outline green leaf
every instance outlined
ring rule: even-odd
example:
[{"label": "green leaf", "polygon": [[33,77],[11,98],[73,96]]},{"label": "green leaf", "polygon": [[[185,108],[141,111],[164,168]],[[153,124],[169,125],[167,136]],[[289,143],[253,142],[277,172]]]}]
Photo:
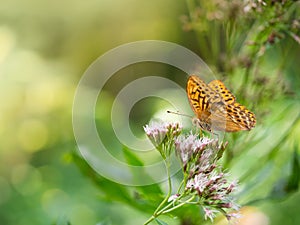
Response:
[{"label": "green leaf", "polygon": [[[128,163],[132,165],[139,166],[140,168],[137,173],[132,170],[133,177],[138,181],[138,180],[143,179],[148,179],[150,184],[152,180],[153,181],[151,185],[141,186],[137,186],[137,189],[142,192],[141,193],[145,195],[145,198],[160,201],[162,199],[158,197],[163,194],[162,193],[160,186],[156,183],[152,179],[146,172],[144,169],[144,164],[133,152],[133,150],[131,150],[127,147],[123,145],[123,150],[124,156]],[[153,198],[154,195],[154,199]]]},{"label": "green leaf", "polygon": [[152,212],[157,206],[161,201],[163,197],[163,194],[160,187],[147,173],[144,169],[144,164],[134,153],[134,151],[125,146],[123,146],[124,159],[125,158],[129,164],[141,167],[138,169],[140,170],[131,170],[133,177],[136,181],[138,181],[142,179],[145,180],[145,179],[149,180],[150,184],[152,180],[154,184],[142,186],[136,186],[135,188],[134,199],[136,204],[143,205],[144,207],[148,204],[147,209]]},{"label": "green leaf", "polygon": [[298,190],[299,189],[300,173],[300,169],[299,156],[297,152],[297,149],[295,148],[292,160],[293,160],[292,165],[292,171],[288,180],[288,182],[286,188],[287,192],[293,192]]},{"label": "green leaf", "polygon": [[126,161],[131,165],[136,166],[142,166],[140,167],[144,166],[144,164],[133,152],[133,151],[126,146],[123,146],[123,150],[122,148]]},{"label": "green leaf", "polygon": [[300,176],[300,172],[299,157],[297,151],[296,147],[292,158],[292,166],[290,175],[286,178],[281,178],[275,185],[271,193],[271,196],[269,196],[273,199],[281,199],[294,192],[298,190],[299,186]]},{"label": "green leaf", "polygon": [[80,169],[83,174],[91,179],[103,193],[103,197],[101,197],[107,201],[117,201],[129,204],[133,201],[134,201],[129,192],[127,188],[127,187],[111,181],[101,176],[97,173],[89,166],[85,160],[75,153],[73,153],[72,158],[73,156],[73,160]]},{"label": "green leaf", "polygon": [[56,225],[71,225],[71,224],[66,217],[67,216],[63,216],[59,218],[58,219],[56,223]]},{"label": "green leaf", "polygon": [[167,223],[163,221],[156,218],[155,221],[158,223],[156,224],[163,225],[169,225]]},{"label": "green leaf", "polygon": [[100,222],[99,222],[95,225],[111,225],[112,224],[111,221],[110,222],[107,218],[106,220],[104,220]]},{"label": "green leaf", "polygon": [[[133,187],[130,187],[119,184],[109,180],[101,176],[93,170],[82,157],[75,153],[72,154],[72,159],[80,169],[83,174],[91,179],[95,183],[99,190],[101,190],[101,194],[100,198],[108,202],[119,202],[130,206],[139,210],[143,212],[147,212],[152,213],[156,206],[157,202],[161,200],[158,193],[162,192],[157,184],[155,184],[143,187],[141,186],[137,188],[140,192],[145,193],[144,196],[140,197],[141,196],[138,192],[137,194],[132,191]],[[150,201],[146,201],[150,197],[154,195],[154,191],[157,200]]]}]

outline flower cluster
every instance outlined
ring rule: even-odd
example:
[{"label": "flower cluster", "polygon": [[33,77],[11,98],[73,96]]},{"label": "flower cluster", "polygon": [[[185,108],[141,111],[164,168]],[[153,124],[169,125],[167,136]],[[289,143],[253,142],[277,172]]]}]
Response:
[{"label": "flower cluster", "polygon": [[[185,204],[195,204],[201,206],[204,212],[204,218],[213,220],[217,212],[222,212],[228,220],[238,215],[235,212],[239,208],[232,200],[231,195],[237,186],[237,181],[229,182],[226,178],[230,175],[224,172],[218,162],[224,152],[226,145],[217,143],[219,141],[205,137],[200,137],[192,133],[186,136],[180,134],[182,130],[178,123],[150,122],[150,124],[145,126],[144,129],[148,137],[161,154],[163,158],[167,160],[171,153],[174,149],[182,164],[182,168],[184,177],[182,184],[176,194],[170,196],[171,191],[169,189],[169,194],[163,203],[159,206],[157,211],[155,212],[155,216],[162,214],[166,211],[170,211]],[[168,202],[170,203],[161,210],[161,206]],[[231,210],[235,213],[230,214]]]},{"label": "flower cluster", "polygon": [[204,209],[205,215],[206,218],[210,218],[212,220],[216,212],[220,211],[224,213],[228,220],[239,214],[234,213],[229,213],[226,211],[238,211],[239,207],[238,205],[234,203],[230,195],[237,187],[237,181],[230,182],[226,179],[230,174],[221,172],[220,168],[216,168],[211,171],[206,173],[202,172],[189,179],[186,185],[186,191],[193,192],[197,193],[198,199],[198,204],[202,205]]},{"label": "flower cluster", "polygon": [[261,0],[247,0],[245,1],[244,12],[246,13],[250,12],[252,10],[257,12],[261,12],[263,11],[263,7],[267,6],[266,2],[265,2]]},{"label": "flower cluster", "polygon": [[144,130],[146,134],[154,146],[159,150],[161,154],[164,158],[170,154],[173,146],[174,140],[181,132],[182,131],[182,127],[177,123],[169,123],[163,122],[151,121],[150,123],[144,126]]},{"label": "flower cluster", "polygon": [[[197,199],[194,203],[201,205],[204,209],[205,214],[205,218],[210,218],[212,221],[217,211],[223,212],[228,219],[229,219],[238,215],[234,213],[230,214],[229,211],[237,211],[239,207],[234,203],[230,195],[237,187],[237,181],[229,182],[227,178],[229,174],[223,172],[221,167],[217,163],[218,160],[222,155],[225,149],[225,145],[218,145],[218,141],[204,137],[199,138],[195,135],[191,134],[187,136],[179,136],[175,142],[175,149],[183,164],[183,170],[185,178],[185,183],[184,190],[181,196],[188,195],[193,195],[197,197]],[[175,202],[179,197],[177,193],[177,198],[173,198]]]},{"label": "flower cluster", "polygon": [[212,143],[212,140],[205,137],[199,139],[196,135],[190,134],[192,135],[186,136],[188,137],[183,136],[179,136],[175,141],[175,149],[177,154],[184,165],[188,162],[189,162],[192,156],[195,155],[193,156],[200,154],[207,144]]}]

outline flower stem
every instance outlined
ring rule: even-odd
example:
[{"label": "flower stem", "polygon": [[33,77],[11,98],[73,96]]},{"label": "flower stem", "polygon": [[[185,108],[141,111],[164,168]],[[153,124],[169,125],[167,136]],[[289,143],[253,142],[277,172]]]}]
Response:
[{"label": "flower stem", "polygon": [[149,224],[152,221],[160,215],[168,213],[188,203],[189,203],[195,199],[195,195],[193,195],[193,196],[185,201],[184,201],[177,205],[173,207],[171,207],[174,203],[172,202],[167,205],[162,209],[159,211],[158,211],[151,216],[144,224],[145,225]]},{"label": "flower stem", "polygon": [[194,201],[195,195],[192,196],[192,197],[185,201],[169,209],[168,208],[173,204],[172,202],[169,204],[167,206],[157,213],[157,215],[159,215],[163,214],[168,213],[178,208],[179,208],[184,205],[192,201],[193,199]]},{"label": "flower stem", "polygon": [[166,167],[167,171],[168,183],[168,192],[166,196],[156,209],[153,214],[144,224],[144,225],[148,224],[153,220],[159,215],[158,212],[168,200],[171,194],[172,188],[172,184],[170,174],[170,162],[168,156],[165,160]]}]

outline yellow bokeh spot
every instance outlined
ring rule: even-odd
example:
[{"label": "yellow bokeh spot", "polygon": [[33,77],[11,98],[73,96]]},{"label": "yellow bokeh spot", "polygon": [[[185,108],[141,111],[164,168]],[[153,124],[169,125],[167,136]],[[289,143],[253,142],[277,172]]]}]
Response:
[{"label": "yellow bokeh spot", "polygon": [[53,85],[49,84],[50,82],[46,83],[38,83],[34,86],[31,87],[27,89],[26,96],[26,107],[27,107],[26,111],[30,112],[39,113],[45,113],[49,112],[55,103],[55,89],[54,91]]},{"label": "yellow bokeh spot", "polygon": [[25,195],[30,195],[34,194],[38,191],[42,184],[42,178],[40,172],[35,168],[27,164],[19,164],[21,165],[17,165],[12,169],[11,176],[11,182],[13,186],[20,194]]},{"label": "yellow bokeh spot", "polygon": [[220,217],[215,220],[217,221],[213,224],[216,225],[226,225],[233,223],[231,224],[242,225],[268,225],[270,224],[270,220],[266,214],[265,214],[257,208],[248,206],[247,206],[240,208],[240,214],[239,218],[233,218],[231,222],[232,223],[228,223],[228,220],[223,216]]},{"label": "yellow bokeh spot", "polygon": [[96,211],[94,211],[86,205],[82,204],[78,204],[80,205],[75,205],[72,209],[72,210],[69,216],[71,224],[77,225],[86,224],[96,224],[97,222],[97,218],[95,212]]},{"label": "yellow bokeh spot", "polygon": [[1,48],[0,55],[0,64],[5,60],[8,55],[12,50],[15,45],[15,35],[8,27],[2,26],[0,28],[0,50]]},{"label": "yellow bokeh spot", "polygon": [[68,195],[63,191],[59,189],[55,188],[56,189],[50,189],[44,192],[41,199],[41,202],[43,210],[49,215],[55,218],[56,217],[57,218],[61,213],[63,210],[66,214],[68,212],[64,211],[68,208],[69,208],[70,203],[70,199]]},{"label": "yellow bokeh spot", "polygon": [[33,119],[29,119],[31,120],[26,120],[19,126],[17,138],[22,149],[28,152],[34,152],[40,150],[46,144],[48,137],[48,132],[47,128],[45,124],[39,120]]}]

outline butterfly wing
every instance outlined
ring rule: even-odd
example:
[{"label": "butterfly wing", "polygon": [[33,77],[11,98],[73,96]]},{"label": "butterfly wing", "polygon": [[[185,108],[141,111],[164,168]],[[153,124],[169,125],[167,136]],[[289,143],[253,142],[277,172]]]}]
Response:
[{"label": "butterfly wing", "polygon": [[208,85],[197,76],[193,75],[189,77],[187,84],[187,92],[189,101],[192,108],[197,117],[200,121],[202,125],[201,127],[209,131],[213,130],[220,131],[233,132],[243,130],[249,130],[254,127],[256,122],[255,115],[243,106],[236,102],[235,96],[231,93],[221,81],[217,80],[211,81]]},{"label": "butterfly wing", "polygon": [[256,122],[255,115],[244,106],[236,102],[232,104],[220,106],[215,108],[215,110],[211,112],[210,121],[212,129],[213,130],[230,132],[234,132],[244,130],[250,130],[255,126]]},{"label": "butterfly wing", "polygon": [[226,105],[224,111],[224,107],[220,112],[214,112],[212,116],[212,121],[218,121],[222,119],[225,120],[226,127],[224,130],[227,132],[233,132],[243,130],[248,130],[252,129],[255,125],[256,122],[255,115],[244,106],[236,102],[236,98],[235,97],[226,87],[220,80],[213,80],[207,85],[213,90],[217,92],[221,96],[224,103]]},{"label": "butterfly wing", "polygon": [[214,91],[202,80],[197,76],[193,75],[189,77],[187,84],[187,93],[190,105],[196,115],[198,119],[197,124],[203,129],[211,132],[211,126],[213,121],[212,114],[221,106],[219,105],[224,105],[221,98],[219,94]]},{"label": "butterfly wing", "polygon": [[[226,107],[227,114],[228,120],[230,120],[234,123],[239,125],[240,126],[240,130],[250,130],[255,127],[256,121],[255,115],[244,106],[236,102],[234,104],[228,105]],[[236,126],[232,125],[233,128],[229,128],[234,130]]]},{"label": "butterfly wing", "polygon": [[209,104],[210,100],[210,96],[213,96],[214,92],[212,91],[210,87],[206,86],[208,85],[198,77],[193,75],[189,77],[186,90],[187,90],[188,99],[192,109],[199,119],[201,119],[202,115],[208,112]]},{"label": "butterfly wing", "polygon": [[231,104],[235,102],[236,100],[235,96],[232,94],[220,80],[212,80],[208,85],[212,90],[216,92],[221,96],[224,101],[225,104]]}]

